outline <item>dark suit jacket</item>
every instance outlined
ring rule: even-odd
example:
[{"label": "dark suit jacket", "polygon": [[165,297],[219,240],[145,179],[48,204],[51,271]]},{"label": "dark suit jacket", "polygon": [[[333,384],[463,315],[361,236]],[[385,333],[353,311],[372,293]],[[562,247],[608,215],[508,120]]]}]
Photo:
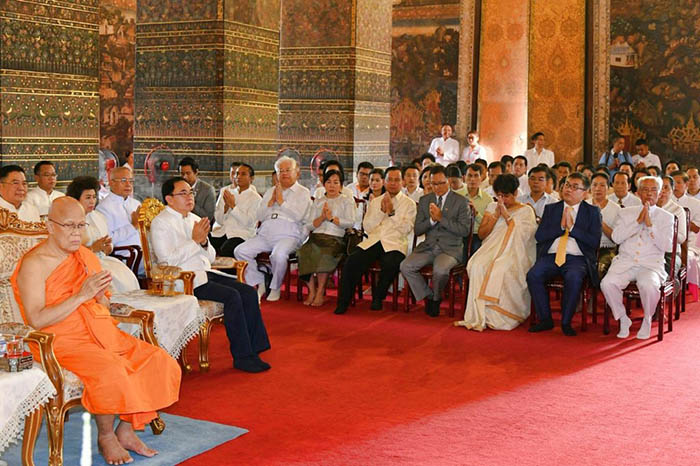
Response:
[{"label": "dark suit jacket", "polygon": [[198,179],[196,184],[195,193],[195,206],[193,210],[193,213],[201,218],[208,217],[213,226],[216,203],[216,194],[213,186],[205,182],[201,179]]},{"label": "dark suit jacket", "polygon": [[466,198],[449,190],[443,200],[441,221],[431,226],[429,207],[431,203],[437,204],[437,196],[433,193],[425,195],[420,198],[415,221],[415,236],[426,234],[426,240],[415,247],[415,251],[420,252],[431,250],[436,244],[445,253],[462,262],[463,258],[464,244],[463,238],[469,234],[472,219]]},{"label": "dark suit jacket", "polygon": [[[597,269],[597,253],[602,232],[602,219],[600,209],[582,200],[579,208],[574,227],[570,232],[569,237],[575,239],[585,258],[589,279],[596,288],[600,284]],[[546,206],[540,223],[535,235],[537,243],[537,257],[539,258],[547,254],[555,239],[565,234],[560,225],[564,207],[564,200]]]}]

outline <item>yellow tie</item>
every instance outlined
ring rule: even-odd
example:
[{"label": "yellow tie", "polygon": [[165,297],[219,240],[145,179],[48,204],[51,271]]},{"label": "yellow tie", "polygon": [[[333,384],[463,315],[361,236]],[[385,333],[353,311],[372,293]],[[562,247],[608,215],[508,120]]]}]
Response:
[{"label": "yellow tie", "polygon": [[569,229],[567,228],[564,234],[560,239],[557,249],[555,257],[555,264],[560,267],[566,262],[566,252],[567,244],[569,236]]}]

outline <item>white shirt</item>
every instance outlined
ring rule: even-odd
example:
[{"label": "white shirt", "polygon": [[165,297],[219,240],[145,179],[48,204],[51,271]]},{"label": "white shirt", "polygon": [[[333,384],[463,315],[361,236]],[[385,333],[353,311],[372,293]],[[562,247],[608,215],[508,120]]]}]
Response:
[{"label": "white shirt", "polygon": [[[308,230],[318,234],[323,234],[340,237],[344,237],[346,229],[353,227],[356,221],[356,212],[355,203],[352,197],[341,194],[335,198],[326,198],[325,195],[315,199],[306,220]],[[322,214],[323,205],[327,202],[330,209],[334,217],[338,217],[339,221],[339,225],[327,220],[325,220],[315,229],[312,222]]]},{"label": "white shirt", "polygon": [[658,273],[663,280],[667,277],[664,254],[672,250],[673,242],[673,215],[653,205],[649,209],[652,227],[647,227],[645,223],[639,224],[637,219],[643,207],[638,205],[628,208],[622,209],[612,236],[613,241],[619,245],[618,255],[613,259],[613,263],[619,262],[630,267],[643,267]]},{"label": "white shirt", "polygon": [[[433,139],[428,150],[428,152],[435,156],[436,162],[445,166],[451,163],[459,160],[459,142],[452,138],[445,139],[441,136]],[[441,148],[443,152],[442,156],[437,153],[437,148]]]},{"label": "white shirt", "polygon": [[96,209],[106,217],[108,225],[108,231],[114,246],[141,245],[139,232],[131,223],[131,214],[140,207],[141,203],[131,197],[124,198],[111,192],[98,204]]},{"label": "white shirt", "polygon": [[632,157],[633,164],[636,166],[639,162],[643,163],[645,167],[655,166],[661,168],[662,166],[659,156],[649,152],[646,156],[642,157],[641,155],[637,154]]},{"label": "white shirt", "polygon": [[[317,187],[313,194],[314,199],[317,199],[325,196],[325,188],[322,184],[321,186]],[[343,186],[341,192],[341,194],[352,198],[354,195],[353,191],[347,186]]]},{"label": "white shirt", "polygon": [[538,154],[535,147],[534,147],[527,150],[524,154],[527,160],[527,165],[528,169],[533,168],[540,164],[544,163],[549,167],[553,166],[555,162],[555,157],[553,152],[544,148]]},{"label": "white shirt", "polygon": [[38,187],[29,190],[23,203],[28,203],[34,205],[39,212],[40,216],[44,216],[48,215],[49,208],[54,199],[65,196],[65,194],[54,189],[50,194]]},{"label": "white shirt", "polygon": [[[682,244],[686,239],[687,217],[684,209],[682,206],[670,199],[662,208],[664,210],[672,214],[678,218],[678,245]],[[680,246],[678,249],[678,254],[680,254]]]},{"label": "white shirt", "polygon": [[258,209],[257,218],[261,223],[261,225],[258,233],[263,235],[269,232],[276,236],[281,234],[295,238],[301,242],[306,235],[306,231],[304,227],[304,223],[308,210],[312,204],[309,190],[297,182],[282,192],[282,196],[284,201],[282,205],[276,203],[271,207],[267,207],[275,189],[268,189],[263,198]]},{"label": "white shirt", "polygon": [[[690,209],[690,221],[697,226],[700,226],[700,200],[696,199],[685,194],[680,198],[676,198],[674,193],[673,200],[682,207]],[[688,240],[689,238],[689,247],[690,247],[696,250],[698,249],[696,245],[698,234],[691,231],[689,231]]]},{"label": "white shirt", "polygon": [[[566,254],[569,255],[582,256],[583,254],[579,247],[575,238],[569,236],[566,245]],[[572,214],[573,220],[573,224],[572,229],[575,228],[576,221],[579,208],[581,203],[570,206],[568,204],[564,203],[564,209],[571,207],[573,210]],[[549,254],[556,254],[559,243],[561,239],[561,236],[555,239],[548,251]],[[562,230],[562,235],[563,235],[565,230]]]},{"label": "white shirt", "polygon": [[[619,215],[622,210],[622,207],[615,203],[608,200],[605,207],[601,209],[602,221],[609,227],[614,230],[618,220]],[[601,237],[600,248],[613,248],[617,245],[603,232],[601,232]],[[591,205],[593,205],[592,200],[587,200]]]},{"label": "white shirt", "polygon": [[419,199],[423,196],[424,192],[423,187],[422,189],[419,185],[413,192],[414,193],[409,193],[406,187],[402,188],[402,192],[411,199],[416,202],[419,202]]},{"label": "white shirt", "polygon": [[350,185],[350,189],[354,198],[361,198],[366,194],[369,189],[369,186],[365,189],[362,191],[360,191],[358,183],[353,183]]},{"label": "white shirt", "polygon": [[517,198],[518,202],[525,203],[531,205],[534,209],[538,220],[541,219],[546,205],[558,202],[555,198],[545,192],[540,198],[536,201],[532,198],[531,193],[521,195]]},{"label": "white shirt", "polygon": [[358,245],[363,249],[367,249],[380,242],[385,252],[398,251],[406,255],[408,248],[408,236],[413,230],[416,217],[417,207],[415,202],[400,191],[392,200],[395,215],[390,216],[381,210],[381,203],[385,195],[389,197],[389,192],[379,196],[371,201],[363,221],[364,231],[369,236]]},{"label": "white shirt", "polygon": [[530,194],[529,179],[528,174],[524,174],[518,178],[519,184],[519,188],[523,195],[527,195]]},{"label": "white shirt", "polygon": [[638,206],[642,205],[641,200],[630,192],[628,192],[626,196],[621,199],[617,197],[617,196],[614,192],[608,196],[608,200],[617,204],[620,205],[620,200],[622,201],[621,205],[625,208],[627,207]]},{"label": "white shirt", "polygon": [[700,191],[698,191],[695,195],[691,194],[689,191],[685,194],[689,197],[694,198],[700,200]]},{"label": "white shirt", "polygon": [[193,284],[195,288],[208,282],[207,271],[211,271],[211,264],[215,259],[216,254],[212,245],[208,242],[207,247],[203,247],[192,239],[192,232],[194,225],[201,218],[191,212],[185,217],[167,205],[164,210],[152,220],[150,234],[150,243],[157,262],[164,262],[171,266],[176,266],[188,271],[193,271],[195,275]]},{"label": "white shirt", "polygon": [[470,145],[466,146],[462,152],[461,160],[462,160],[469,164],[474,163],[475,160],[480,158],[485,160],[489,163],[491,161],[489,149],[477,143],[473,149]]},{"label": "white shirt", "polygon": [[[257,213],[261,201],[261,197],[257,192],[249,188],[241,193],[239,187],[233,188],[233,185],[229,185],[221,189],[215,208],[215,223],[212,229],[212,237],[241,238],[245,240],[252,238],[255,234],[255,230],[257,222]],[[224,192],[227,190],[234,195],[235,201],[235,207],[226,211],[226,207],[224,199]]]},{"label": "white shirt", "polygon": [[28,222],[40,222],[41,220],[39,212],[34,205],[22,202],[18,210],[13,204],[6,201],[4,198],[0,197],[0,208],[3,208],[13,213],[17,214],[18,218],[23,221]]}]

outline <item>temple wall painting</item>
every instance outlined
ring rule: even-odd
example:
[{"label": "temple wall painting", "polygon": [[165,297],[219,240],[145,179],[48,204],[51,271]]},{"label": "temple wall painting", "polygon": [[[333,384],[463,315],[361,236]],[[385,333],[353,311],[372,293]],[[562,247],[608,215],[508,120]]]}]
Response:
[{"label": "temple wall painting", "polygon": [[700,55],[700,3],[695,0],[679,0],[671,2],[660,0],[611,0],[610,65],[610,136],[620,134],[626,137],[631,145],[637,138],[644,137],[649,141],[651,151],[657,154],[664,160],[675,158],[686,164],[699,164],[700,142]]},{"label": "temple wall painting", "polygon": [[134,98],[136,35],[136,0],[105,0],[100,3],[99,45],[100,49],[100,148],[110,150],[122,159],[127,152],[133,151]]},{"label": "temple wall painting", "polygon": [[418,156],[427,150],[431,140],[439,135],[442,124],[456,125],[457,119],[457,83],[459,64],[460,24],[460,0],[403,0],[394,3],[392,18],[391,109],[391,155],[394,162],[404,162]]}]

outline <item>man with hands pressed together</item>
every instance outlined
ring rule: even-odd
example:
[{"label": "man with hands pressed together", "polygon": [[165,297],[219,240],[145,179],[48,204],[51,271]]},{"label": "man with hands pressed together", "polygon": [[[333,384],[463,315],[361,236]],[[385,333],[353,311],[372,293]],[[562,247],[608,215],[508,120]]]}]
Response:
[{"label": "man with hands pressed together", "polygon": [[260,372],[270,368],[269,364],[260,359],[259,354],[271,347],[261,315],[256,292],[252,287],[240,282],[231,276],[211,269],[211,264],[215,258],[215,250],[208,240],[210,226],[208,218],[200,218],[192,213],[195,203],[193,190],[184,178],[176,177],[168,180],[162,185],[162,194],[167,206],[151,223],[151,234],[153,250],[157,260],[195,273],[194,284],[194,295],[199,299],[214,301],[224,303],[224,324],[230,344],[230,351],[234,359],[234,367],[245,372]]},{"label": "man with hands pressed together", "polygon": [[599,280],[598,276],[596,252],[601,241],[602,225],[601,214],[599,208],[583,201],[589,186],[589,180],[581,173],[573,173],[567,178],[562,193],[564,200],[546,206],[539,226],[535,234],[537,245],[537,261],[527,274],[527,283],[537,313],[538,323],[529,331],[537,332],[553,329],[548,290],[546,286],[547,281],[558,274],[564,278],[564,289],[562,295],[562,331],[567,336],[575,336],[576,333],[571,326],[571,321],[577,305],[584,279],[587,275],[592,285],[597,287]]},{"label": "man with hands pressed together", "polygon": [[631,281],[636,281],[644,311],[644,318],[636,338],[649,339],[651,330],[651,323],[660,295],[660,285],[667,277],[665,266],[665,253],[672,251],[674,215],[656,206],[663,182],[660,178],[648,176],[639,180],[639,194],[644,205],[623,209],[620,215],[612,236],[613,241],[619,245],[619,251],[601,284],[602,291],[615,319],[621,323],[617,338],[628,338],[631,324],[623,302],[623,291]]},{"label": "man with hands pressed together", "polygon": [[[467,200],[462,196],[450,190],[445,167],[435,165],[431,170],[431,181],[433,188],[433,193],[422,197],[419,203],[417,216],[415,220],[415,235],[426,235],[425,241],[417,245],[413,253],[402,262],[400,268],[417,301],[425,299],[425,313],[434,317],[439,315],[443,289],[447,282],[451,269],[463,260],[464,237],[468,235],[472,219]],[[426,265],[432,265],[433,269],[432,289],[428,287],[419,270]]]},{"label": "man with hands pressed together", "polygon": [[373,293],[371,310],[381,310],[383,301],[392,282],[398,273],[401,261],[405,258],[408,248],[408,235],[412,232],[416,214],[416,203],[401,192],[401,170],[397,167],[389,167],[385,173],[385,181],[386,193],[371,200],[363,224],[368,237],[357,246],[348,257],[343,269],[341,289],[335,314],[344,314],[350,303],[354,289],[364,273],[375,261],[379,260],[381,267],[378,283]]}]

